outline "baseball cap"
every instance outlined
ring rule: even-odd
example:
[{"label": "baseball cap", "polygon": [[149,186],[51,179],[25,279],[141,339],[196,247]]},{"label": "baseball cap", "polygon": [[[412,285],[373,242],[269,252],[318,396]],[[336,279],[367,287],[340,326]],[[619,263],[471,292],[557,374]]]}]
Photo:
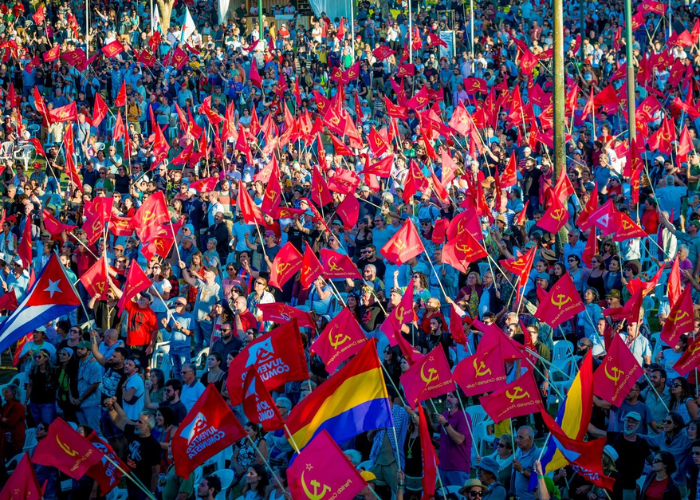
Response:
[{"label": "baseball cap", "polygon": [[124,250],[124,246],[123,246],[119,244],[114,247],[115,251],[117,249],[123,250],[122,251]]},{"label": "baseball cap", "polygon": [[147,292],[143,292],[142,291],[141,296],[150,302],[154,301],[153,300],[153,298],[151,294]]},{"label": "baseball cap", "polygon": [[77,348],[88,349],[88,350],[91,349],[91,345],[90,342],[83,340],[77,346]]},{"label": "baseball cap", "polygon": [[537,279],[541,279],[549,281],[550,279],[550,275],[547,273],[538,273],[537,275]]},{"label": "baseball cap", "polygon": [[372,482],[376,480],[376,475],[369,471],[362,471],[360,474],[363,479],[367,482]]},{"label": "baseball cap", "polygon": [[608,292],[606,296],[607,297],[619,299],[621,298],[621,296],[620,291],[616,289],[613,289]]},{"label": "baseball cap", "polygon": [[633,411],[634,412],[630,412],[625,415],[625,418],[631,418],[639,422],[643,421],[642,420],[640,413]]},{"label": "baseball cap", "polygon": [[266,230],[264,234],[266,236],[276,236],[274,232],[271,230]]}]

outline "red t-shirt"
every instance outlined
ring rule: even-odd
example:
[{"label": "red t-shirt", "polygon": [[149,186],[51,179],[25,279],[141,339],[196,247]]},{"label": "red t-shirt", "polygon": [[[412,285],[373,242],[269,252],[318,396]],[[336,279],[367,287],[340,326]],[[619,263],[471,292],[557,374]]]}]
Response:
[{"label": "red t-shirt", "polygon": [[665,492],[668,484],[669,479],[668,477],[663,480],[653,480],[648,487],[645,492],[643,500],[657,500],[663,498]]},{"label": "red t-shirt", "polygon": [[239,315],[241,321],[243,332],[250,328],[253,328],[257,330],[257,319],[249,310]]},{"label": "red t-shirt", "polygon": [[126,304],[125,308],[129,315],[127,330],[127,339],[126,344],[129,346],[140,346],[149,345],[153,336],[153,332],[158,331],[158,324],[156,314],[150,307],[144,308],[139,307],[137,303],[130,300]]}]

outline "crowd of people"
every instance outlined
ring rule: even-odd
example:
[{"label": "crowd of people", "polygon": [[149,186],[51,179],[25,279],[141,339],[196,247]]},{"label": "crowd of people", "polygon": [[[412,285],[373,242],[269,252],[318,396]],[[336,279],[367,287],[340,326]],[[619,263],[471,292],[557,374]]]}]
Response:
[{"label": "crowd of people", "polygon": [[[0,300],[9,316],[55,253],[80,297],[82,306],[43,325],[9,350],[19,375],[1,391],[0,483],[24,449],[29,452],[59,416],[88,437],[93,431],[108,442],[142,484],[163,500],[220,497],[260,500],[287,498],[286,472],[295,451],[284,431],[266,432],[237,405],[230,406],[250,437],[234,445],[224,463],[234,474],[228,486],[210,469],[179,478],[170,444],[184,418],[211,385],[230,403],[226,381],[229,365],[250,342],[278,327],[261,305],[283,303],[309,313],[315,327],[301,327],[310,378],[286,383],[272,394],[282,417],[334,375],[310,346],[342,309],[347,309],[369,338],[376,338],[395,427],[363,433],[340,445],[368,484],[359,497],[421,499],[424,471],[417,409],[406,404],[401,378],[414,361],[381,328],[411,288],[416,320],[401,325],[401,336],[420,354],[441,346],[453,371],[489,337],[473,321],[495,326],[537,355],[536,363],[505,362],[507,383],[532,370],[546,408],[555,416],[566,401],[564,384],[588,355],[596,368],[606,359],[611,337],[620,337],[645,373],[618,406],[595,395],[587,437],[607,439],[601,467],[615,485],[606,491],[570,465],[547,474],[542,457],[550,432],[540,413],[496,422],[484,418],[479,395],[465,396],[460,387],[423,408],[439,459],[437,496],[473,499],[674,500],[700,498],[700,426],[697,369],[679,375],[677,361],[693,353],[700,328],[700,114],[696,109],[700,55],[700,3],[635,1],[633,61],[625,59],[624,4],[618,1],[564,4],[567,105],[565,175],[572,187],[561,200],[566,219],[552,232],[550,209],[559,197],[552,147],[552,6],[545,2],[475,2],[472,27],[468,4],[460,2],[353,2],[353,16],[301,15],[292,1],[266,8],[260,29],[257,8],[241,5],[222,13],[218,1],[176,2],[169,17],[146,1],[38,2],[11,0],[0,5],[0,65],[2,212],[0,239]],[[302,269],[281,285],[278,254],[289,245],[300,255],[334,252],[349,258],[358,276],[331,279],[321,272],[305,287]],[[534,311],[561,279],[571,279],[585,308],[554,329]],[[64,490],[56,468],[34,465],[45,499],[99,497],[98,485],[87,475]],[[669,292],[674,276],[690,291],[695,325],[670,346],[659,337],[664,325],[679,316]],[[168,233],[148,242],[133,221],[144,202],[162,193],[167,204]],[[607,201],[641,231],[625,240],[583,221]],[[423,251],[400,263],[386,255],[387,244],[406,225],[416,228]],[[477,260],[455,257],[453,226],[464,219],[485,253]],[[625,66],[635,65],[638,136],[628,136]],[[634,317],[620,322],[605,310],[629,306],[640,283],[655,282]],[[133,266],[142,267],[150,283],[132,299],[126,292]],[[252,223],[242,211],[241,190],[261,209],[264,221]],[[534,258],[523,276],[502,262],[515,262],[532,249]],[[102,258],[107,270],[98,290],[92,270]],[[146,493],[125,480],[131,498],[146,498]]]}]

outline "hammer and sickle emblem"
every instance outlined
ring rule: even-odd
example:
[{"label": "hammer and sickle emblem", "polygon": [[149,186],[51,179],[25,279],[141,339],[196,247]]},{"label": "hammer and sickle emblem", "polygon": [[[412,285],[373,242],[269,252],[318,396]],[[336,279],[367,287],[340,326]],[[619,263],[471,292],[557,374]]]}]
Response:
[{"label": "hammer and sickle emblem", "polygon": [[661,138],[665,141],[670,141],[670,135],[666,130],[665,133],[661,134]]},{"label": "hammer and sickle emblem", "polygon": [[[310,481],[310,485],[312,486],[314,491],[313,495],[306,484],[305,480],[304,475],[306,471],[302,472],[302,485],[304,492],[310,500],[320,500],[324,497],[326,493],[330,491],[330,487],[327,485],[322,486],[317,480]],[[321,491],[319,494],[319,489],[321,487]]]},{"label": "hammer and sickle emblem", "polygon": [[632,226],[631,222],[626,220],[623,220],[622,223],[623,229],[626,230],[630,229]]},{"label": "hammer and sickle emblem", "polygon": [[406,312],[403,306],[400,306],[396,308],[396,318],[399,322],[399,323],[403,324],[403,319],[405,316]]},{"label": "hammer and sickle emblem", "polygon": [[439,381],[439,374],[438,374],[436,369],[432,368],[429,368],[427,378],[423,370],[424,366],[422,366],[421,369],[421,378],[426,384],[427,385],[435,381]]},{"label": "hammer and sickle emblem", "polygon": [[76,457],[74,456],[78,455],[78,451],[72,450],[69,446],[65,444],[60,440],[58,436],[56,436],[56,440],[59,446],[67,455],[71,457]]},{"label": "hammer and sickle emblem", "polygon": [[99,220],[97,220],[93,222],[92,226],[92,230],[95,231],[99,231],[101,228],[101,224]]},{"label": "hammer and sickle emblem", "polygon": [[553,210],[552,217],[557,220],[561,220],[564,215],[565,209],[561,208],[560,208]]},{"label": "hammer and sickle emblem", "polygon": [[419,96],[421,97],[417,97],[417,101],[420,105],[421,104],[425,103],[426,99],[425,97]]},{"label": "hammer and sickle emblem", "polygon": [[374,141],[375,145],[377,146],[381,146],[381,141],[378,136],[375,136]]},{"label": "hammer and sickle emblem", "polygon": [[473,365],[476,372],[476,376],[478,377],[482,376],[489,375],[492,373],[490,368],[486,368],[485,364],[483,360],[481,360],[479,366],[477,366],[477,362],[478,361],[474,360]]},{"label": "hammer and sickle emblem", "polygon": [[[571,301],[571,297],[567,296],[563,294],[558,294],[557,297],[558,300],[556,302],[553,296],[551,299],[552,304],[556,306],[560,309],[566,304]],[[565,296],[565,299],[561,298]]]},{"label": "hammer and sickle emblem", "polygon": [[278,263],[277,268],[277,273],[280,274],[284,272],[291,264],[287,263]]},{"label": "hammer and sickle emblem", "polygon": [[333,271],[340,271],[341,269],[342,268],[338,267],[336,263],[331,259],[329,259],[328,265],[330,270]]},{"label": "hammer and sickle emblem", "polygon": [[351,340],[350,337],[342,333],[340,333],[333,335],[335,328],[329,333],[329,341],[335,350],[336,349],[347,341]]},{"label": "hammer and sickle emblem", "polygon": [[690,354],[692,355],[696,353],[700,348],[700,343],[696,344],[690,350]]},{"label": "hammer and sickle emblem", "polygon": [[676,311],[674,315],[673,316],[669,315],[669,319],[676,323],[680,321],[684,318],[689,315],[687,311]]},{"label": "hammer and sickle emblem", "polygon": [[466,255],[467,254],[469,250],[469,246],[468,245],[464,245],[460,246],[459,245],[455,245],[455,249]]},{"label": "hammer and sickle emblem", "polygon": [[614,376],[609,373],[606,365],[604,369],[607,377],[611,380],[617,384],[623,372],[619,368],[615,367],[612,368],[612,372],[615,374]]},{"label": "hammer and sickle emblem", "polygon": [[101,295],[104,291],[104,283],[100,282],[99,282],[95,285],[99,291]]},{"label": "hammer and sickle emblem", "polygon": [[162,240],[159,239],[155,241],[155,246],[157,250],[163,250],[164,248],[164,244]]},{"label": "hammer and sickle emblem", "polygon": [[647,105],[644,105],[643,108],[642,112],[645,114],[646,114],[651,117],[651,106]]},{"label": "hammer and sickle emblem", "polygon": [[529,392],[525,391],[519,386],[518,386],[514,388],[512,392],[510,390],[506,391],[506,396],[510,399],[511,403],[515,401],[517,399],[521,399],[525,397],[530,397]]},{"label": "hammer and sickle emblem", "polygon": [[330,119],[330,122],[334,125],[338,125],[340,121],[338,117],[334,117]]},{"label": "hammer and sickle emblem", "polygon": [[145,215],[143,219],[144,222],[147,222],[155,218],[156,216],[157,215],[150,210],[146,210]]},{"label": "hammer and sickle emblem", "polygon": [[405,242],[396,240],[394,243],[394,246],[400,251],[404,251],[402,250],[406,247]]}]

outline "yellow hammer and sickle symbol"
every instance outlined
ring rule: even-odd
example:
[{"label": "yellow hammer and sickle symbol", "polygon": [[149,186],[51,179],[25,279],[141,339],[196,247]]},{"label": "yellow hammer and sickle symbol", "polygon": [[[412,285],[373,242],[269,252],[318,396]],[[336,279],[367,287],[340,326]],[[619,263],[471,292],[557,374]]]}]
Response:
[{"label": "yellow hammer and sickle symbol", "polygon": [[438,374],[436,369],[432,368],[429,368],[428,373],[429,371],[429,375],[426,377],[423,371],[424,366],[422,366],[421,369],[421,376],[422,380],[426,383],[426,385],[438,380],[439,380],[439,374]]},{"label": "yellow hammer and sickle symbol", "polygon": [[338,125],[340,120],[339,119],[338,117],[334,117],[329,121],[334,125]]},{"label": "yellow hammer and sickle symbol", "polygon": [[645,105],[643,108],[643,113],[648,115],[651,116],[651,107],[649,105]]},{"label": "yellow hammer and sickle symbol", "polygon": [[394,242],[394,246],[396,246],[399,251],[402,251],[405,247],[405,243],[402,241],[398,241],[398,240]]},{"label": "yellow hammer and sickle symbol", "polygon": [[607,377],[612,380],[617,384],[623,372],[619,369],[617,367],[613,367],[611,371],[615,374],[614,376],[609,373],[606,365],[604,369]]},{"label": "yellow hammer and sickle symbol", "polygon": [[336,264],[333,260],[329,260],[329,263],[328,263],[330,271],[337,271],[342,270]]},{"label": "yellow hammer and sickle symbol", "polygon": [[530,397],[529,393],[526,391],[522,391],[524,390],[520,387],[518,386],[514,388],[512,392],[510,390],[506,391],[506,396],[510,399],[511,403],[515,401],[517,399],[521,399],[525,397]]},{"label": "yellow hammer and sickle symbol", "polygon": [[623,229],[627,230],[631,228],[632,226],[631,222],[627,221],[628,220],[623,220],[622,223]]},{"label": "yellow hammer and sickle symbol", "polygon": [[97,220],[93,223],[92,228],[93,231],[98,231],[101,229],[101,225],[99,220]]},{"label": "yellow hammer and sickle symbol", "polygon": [[690,353],[691,355],[696,354],[694,353],[700,349],[700,343],[693,345],[692,349],[690,349]]},{"label": "yellow hammer and sickle symbol", "polygon": [[[567,296],[563,294],[558,294],[557,297],[558,301],[555,301],[554,296],[551,299],[552,304],[556,306],[560,309],[566,304],[571,301],[571,297]],[[561,298],[566,296],[565,300]]]},{"label": "yellow hammer and sickle symbol", "polygon": [[689,315],[687,311],[676,311],[676,312],[672,318],[669,314],[669,319],[670,319],[676,323],[683,319],[684,318]]},{"label": "yellow hammer and sickle symbol", "polygon": [[291,264],[287,263],[279,263],[277,266],[277,273],[280,274],[284,272]]},{"label": "yellow hammer and sickle symbol", "polygon": [[555,219],[559,221],[563,217],[565,210],[566,209],[561,208],[553,210],[552,217]]},{"label": "yellow hammer and sickle symbol", "polygon": [[328,485],[324,485],[320,493],[318,491],[321,485],[318,481],[314,480],[313,479],[310,483],[314,490],[313,494],[309,491],[304,478],[305,470],[302,474],[302,486],[305,493],[310,500],[320,500],[324,497],[326,493],[330,491],[330,487]]},{"label": "yellow hammer and sickle symbol", "polygon": [[147,222],[155,218],[157,216],[150,210],[146,210],[145,215],[143,219],[144,222]]},{"label": "yellow hammer and sickle symbol", "polygon": [[486,368],[483,360],[481,360],[479,366],[477,366],[477,362],[475,359],[473,363],[474,368],[476,371],[476,376],[478,377],[482,376],[489,375],[492,373],[490,368]]},{"label": "yellow hammer and sickle symbol", "polygon": [[381,146],[381,142],[378,136],[375,136],[375,137],[374,141],[376,146]]},{"label": "yellow hammer and sickle symbol", "polygon": [[423,104],[424,103],[426,99],[422,96],[417,98],[417,102],[420,104]]},{"label": "yellow hammer and sickle symbol", "polygon": [[96,284],[96,287],[102,295],[103,291],[104,293],[104,283],[100,283],[102,282]]},{"label": "yellow hammer and sickle symbol", "polygon": [[58,436],[56,436],[56,440],[59,446],[67,455],[71,457],[76,457],[74,456],[78,455],[78,451],[73,450],[67,445],[62,442],[61,441]]},{"label": "yellow hammer and sickle symbol", "polygon": [[457,233],[458,235],[461,234],[467,230],[467,229],[463,223],[461,221],[458,225],[457,229]]},{"label": "yellow hammer and sickle symbol", "polygon": [[663,134],[662,133],[661,138],[665,141],[669,141],[670,139],[670,134],[667,132]]},{"label": "yellow hammer and sickle symbol", "polygon": [[467,120],[466,116],[462,115],[461,115],[459,119],[459,122],[462,123],[466,123],[467,121]]},{"label": "yellow hammer and sickle symbol", "polygon": [[340,333],[336,334],[333,339],[333,332],[329,332],[329,341],[333,347],[335,349],[336,349],[343,344],[349,340],[350,340],[350,337],[344,334]]},{"label": "yellow hammer and sickle symbol", "polygon": [[467,245],[463,245],[461,246],[455,245],[455,249],[463,253],[463,254],[467,254],[469,250],[469,246]]},{"label": "yellow hammer and sickle symbol", "polygon": [[266,190],[265,192],[266,198],[267,196],[270,200],[274,200],[275,197],[273,192],[270,190]]}]

